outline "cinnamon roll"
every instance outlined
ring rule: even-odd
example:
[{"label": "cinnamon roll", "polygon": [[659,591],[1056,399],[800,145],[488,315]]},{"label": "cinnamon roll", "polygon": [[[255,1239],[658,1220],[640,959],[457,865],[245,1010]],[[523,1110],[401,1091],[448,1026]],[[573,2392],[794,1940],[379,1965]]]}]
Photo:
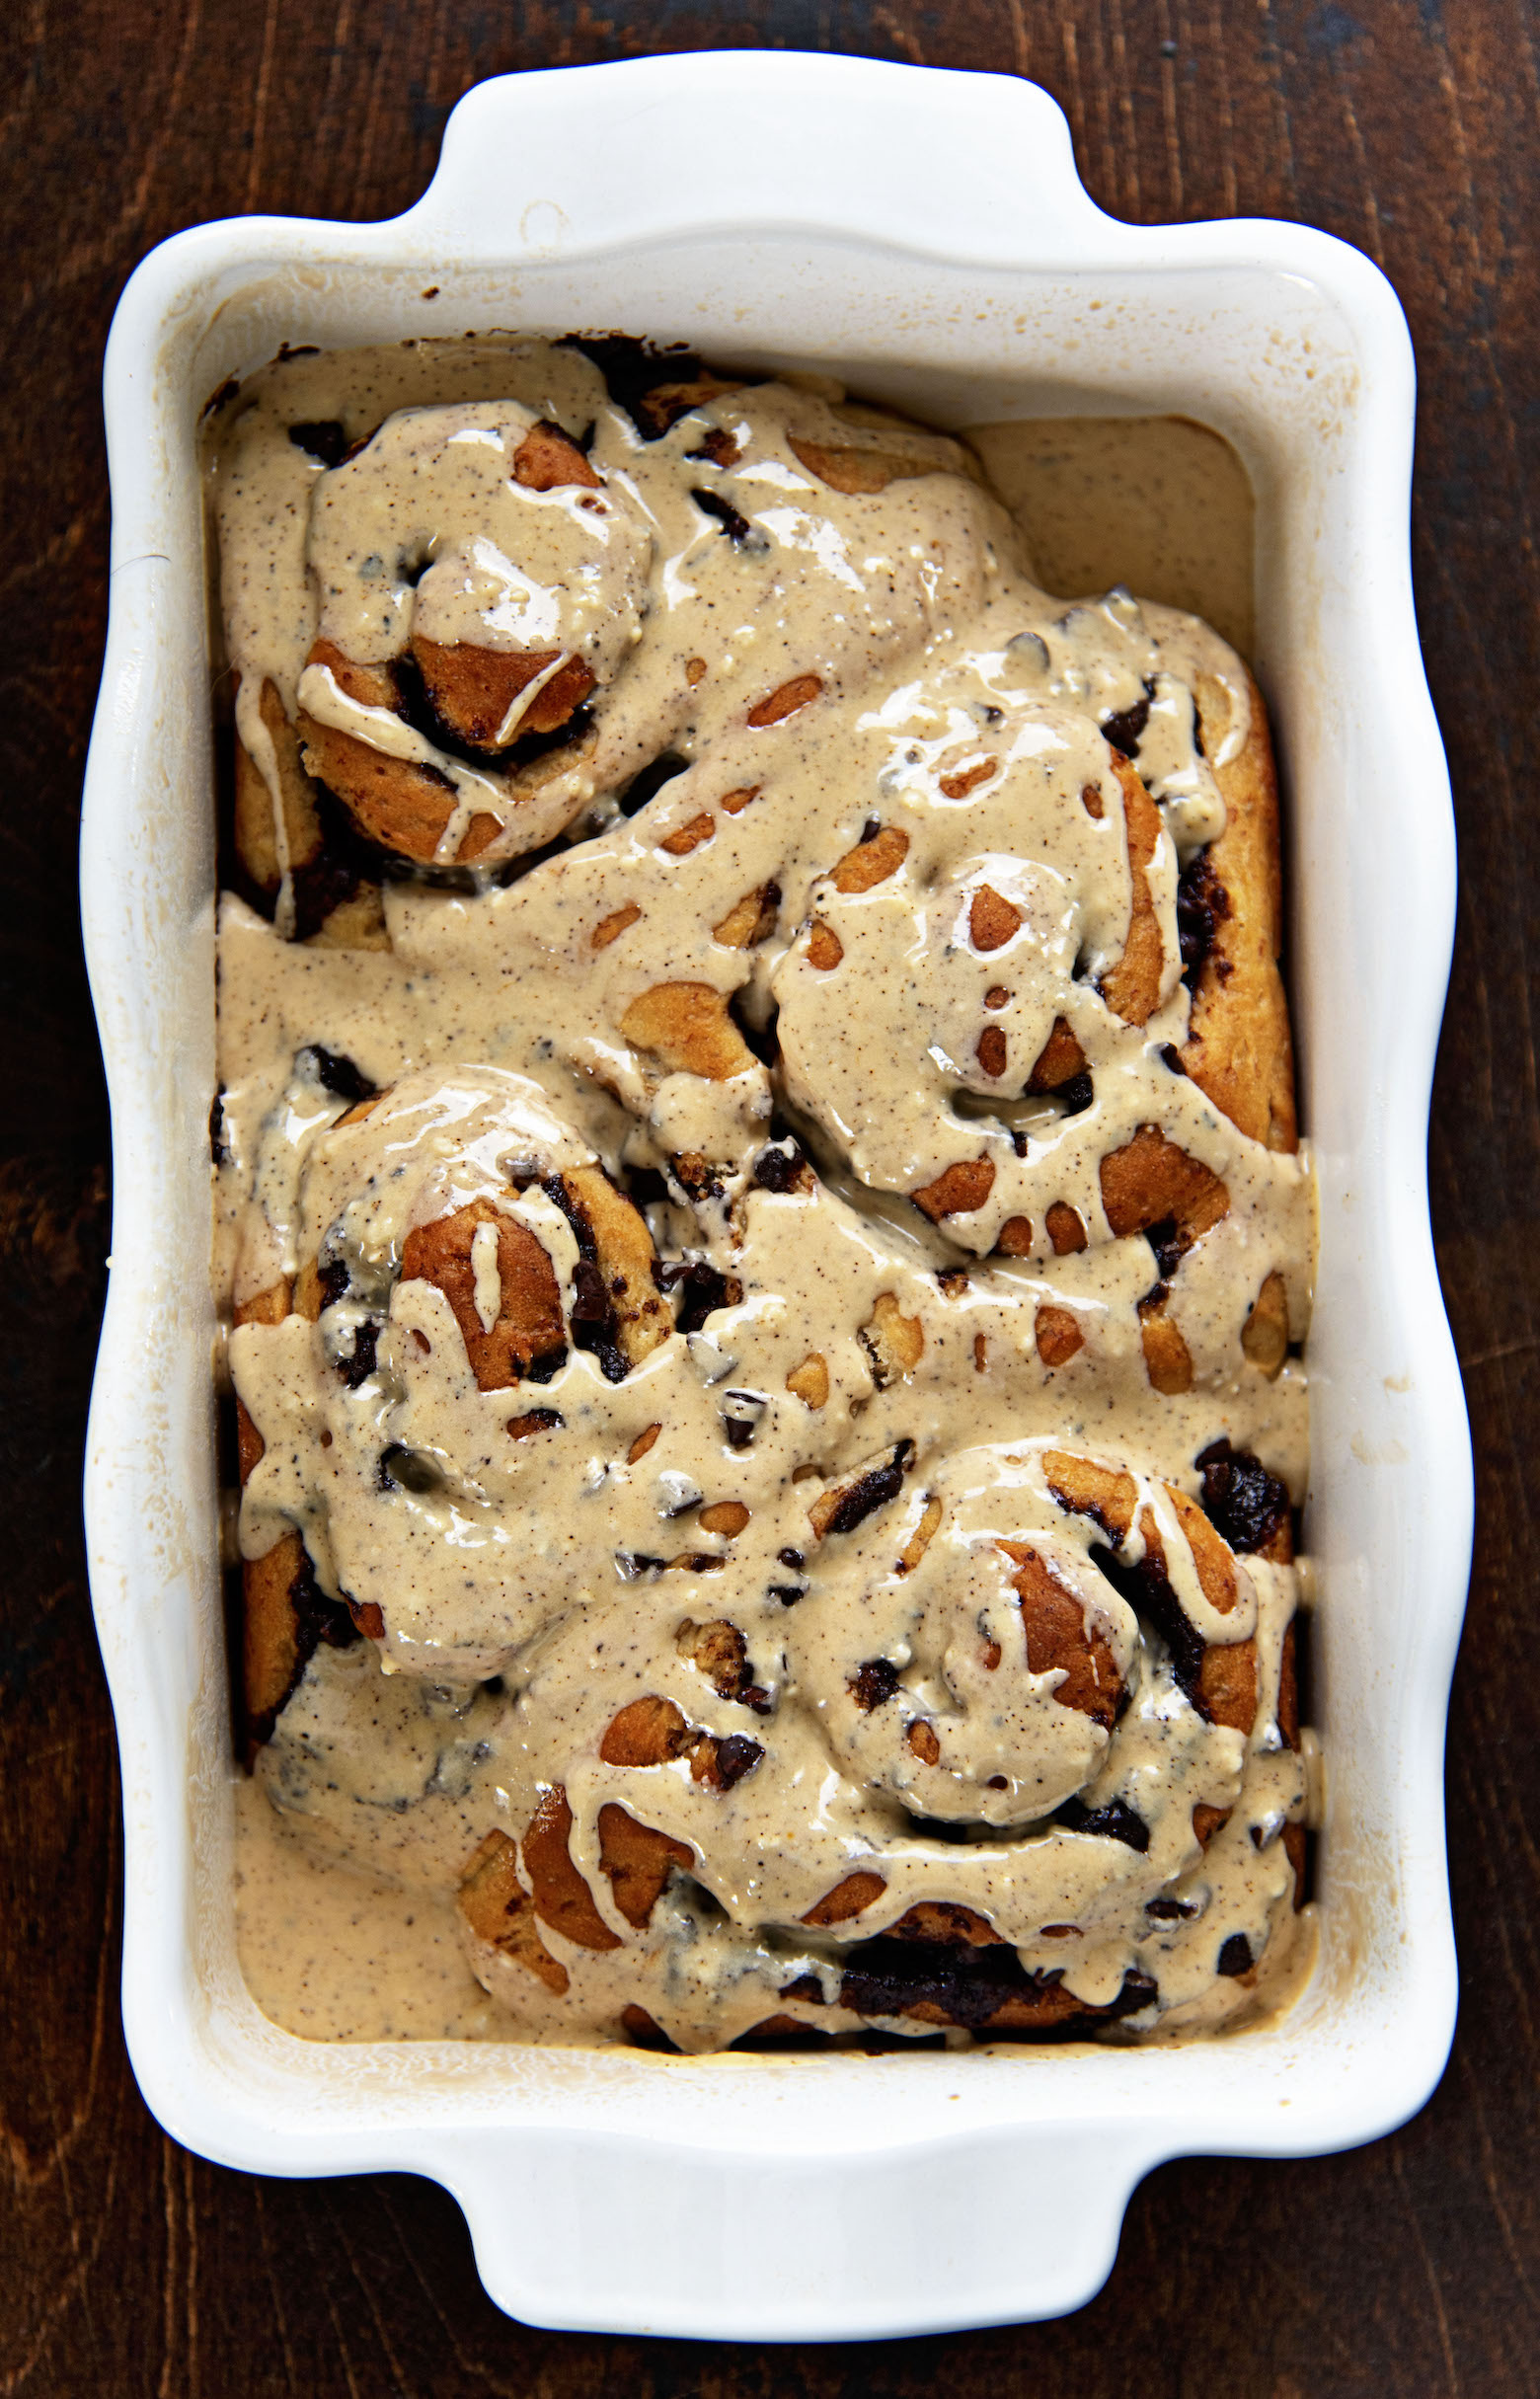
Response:
[{"label": "cinnamon roll", "polygon": [[1033,585],[1016,529],[963,445],[809,377],[761,379],[608,336],[285,359],[226,401],[210,431],[210,478],[237,720],[236,890],[222,903],[218,1219],[240,1455],[246,1744],[260,1790],[318,1856],[419,1894],[520,2038],[706,2050],[740,2042],[1141,2035],[1221,2024],[1273,2002],[1297,1970],[1314,1749],[1298,1719],[1292,1512],[1303,1492],[1313,1191],[1297,1137],[1281,978],[1276,793],[1263,699],[1239,658],[1196,620],[1117,592],[1067,604]]}]

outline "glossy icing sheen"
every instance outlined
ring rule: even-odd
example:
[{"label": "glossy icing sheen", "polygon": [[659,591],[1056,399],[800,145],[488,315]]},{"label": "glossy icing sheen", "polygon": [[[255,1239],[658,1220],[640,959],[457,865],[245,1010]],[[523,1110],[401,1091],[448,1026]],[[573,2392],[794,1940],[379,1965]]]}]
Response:
[{"label": "glossy icing sheen", "polygon": [[[648,439],[576,349],[468,344],[276,363],[214,420],[208,469],[239,736],[276,794],[281,770],[260,698],[439,771],[453,792],[438,866],[482,823],[475,878],[389,880],[375,948],[291,941],[236,896],[222,902],[216,1277],[228,1307],[281,1321],[238,1323],[229,1347],[235,1385],[263,1443],[240,1511],[248,1560],[298,1528],[324,1593],[346,1597],[377,1638],[315,1650],[258,1760],[257,1781],[313,1857],[418,1896],[437,1930],[398,1972],[360,1935],[322,2003],[281,1969],[300,1894],[245,1811],[242,1955],[270,2013],[328,2038],[487,2026],[437,1996],[448,1900],[487,1834],[506,1835],[507,1938],[470,1905],[460,1931],[473,1969],[521,2038],[613,2040],[630,2005],[686,2050],[721,2046],[768,2019],[932,2031],[842,1978],[853,1951],[928,1901],[968,1909],[1036,1974],[1099,2007],[1154,1985],[1130,2026],[1200,2027],[1254,2007],[1299,1955],[1282,1825],[1305,1811],[1308,1759],[1279,1733],[1276,1691],[1295,1570],[1228,1553],[1197,1516],[1198,1453],[1225,1436],[1303,1496],[1304,1376],[1251,1363],[1240,1334],[1270,1276],[1297,1343],[1309,1315],[1312,1222],[1308,1164],[1240,1131],[1173,1062],[1189,1027],[1175,917],[1179,869],[1224,828],[1221,771],[1251,731],[1247,673],[1197,619],[1118,594],[1066,608],[1030,581],[1017,529],[960,445],[783,382],[719,391]],[[592,681],[577,735],[520,760],[516,710],[482,762],[346,692],[315,642],[365,665],[398,658],[409,640],[581,661]],[[1157,1125],[1225,1201],[1162,1277],[1192,1370],[1186,1390],[1152,1387],[1137,1310],[1158,1273],[1145,1235],[1114,1232],[1103,1166]],[[655,1256],[595,1337],[593,1242],[570,1196],[599,1169],[642,1200]],[[1255,1716],[1227,1724],[1131,1600],[1153,1544],[1192,1640],[1255,1662]],[[476,1368],[532,1259],[556,1315],[522,1369]],[[587,443],[583,484],[531,493],[509,463],[542,423]],[[408,1244],[474,1208],[459,1310]],[[1028,1585],[1072,1617],[1073,1662],[1035,1667]],[[1066,1455],[1117,1478],[1119,1525],[1066,1497]],[[565,1909],[541,1885],[540,1850],[557,1819],[580,1887]],[[296,421],[375,438],[330,470],[288,433]],[[618,1811],[654,1835],[653,1892],[616,1858]],[[1056,1030],[1078,1043],[1080,1081],[1028,1090]],[[359,1110],[330,1087],[316,1045],[383,1096]],[[626,784],[664,752],[676,771],[628,816]],[[358,1887],[336,1875],[338,1922],[359,1922]]]}]

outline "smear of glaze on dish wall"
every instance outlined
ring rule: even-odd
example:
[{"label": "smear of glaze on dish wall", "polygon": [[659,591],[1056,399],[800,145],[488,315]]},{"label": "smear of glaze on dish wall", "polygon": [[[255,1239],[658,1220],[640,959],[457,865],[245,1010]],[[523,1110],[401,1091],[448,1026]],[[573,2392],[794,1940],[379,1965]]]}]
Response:
[{"label": "smear of glaze on dish wall", "polygon": [[1201,616],[1246,658],[1255,643],[1255,501],[1246,469],[1232,447],[1214,430],[1184,418],[1032,420],[972,427],[966,436],[983,460],[991,481],[1023,529],[1037,571],[1045,587],[1065,597],[1121,584],[1144,596]]},{"label": "smear of glaze on dish wall", "polygon": [[[883,1527],[849,1544],[823,1590],[826,1652],[789,1612],[801,1581],[808,1509],[871,1458],[951,1455],[904,1518],[915,1589],[955,1581],[949,1615],[984,1621],[969,1542],[994,1554],[996,1493],[1039,1474],[1043,1441],[1111,1442],[1153,1474],[1192,1482],[1191,1458],[1215,1426],[1215,1401],[1155,1393],[1144,1372],[1134,1303],[1150,1280],[1144,1245],[1099,1241],[1045,1256],[1037,1145],[1051,1118],[1057,1189],[1096,1218],[1099,1158],[1153,1117],[1222,1162],[1231,1211],[1194,1261],[1173,1309],[1199,1367],[1233,1342],[1263,1273],[1275,1266],[1301,1331],[1309,1303],[1309,1177],[1300,1163],[1226,1128],[1191,1083],[1171,1083],[1162,1048],[1186,1029],[1176,971],[1143,1022],[1107,1036],[1094,979],[962,959],[965,989],[915,1001],[914,895],[824,880],[847,841],[848,792],[881,787],[934,879],[988,851],[993,881],[1052,958],[1052,898],[1005,854],[1052,856],[1077,888],[1084,938],[1109,979],[1132,906],[1120,803],[1094,716],[1020,715],[981,662],[1031,589],[982,560],[991,505],[964,480],[913,472],[873,531],[870,503],[819,495],[815,517],[786,506],[797,473],[777,453],[761,529],[738,482],[754,538],[800,542],[824,571],[770,625],[738,622],[742,535],[674,521],[682,465],[662,444],[642,453],[601,411],[592,459],[677,540],[652,601],[650,679],[634,666],[597,738],[609,773],[560,760],[535,795],[551,828],[597,800],[589,840],[480,898],[391,886],[384,904],[390,950],[308,949],[227,902],[222,945],[222,1072],[233,1169],[223,1174],[220,1277],[248,1302],[294,1276],[345,1221],[351,1256],[397,1260],[413,1226],[485,1195],[577,1290],[578,1244],[549,1196],[596,1153],[655,1170],[683,1155],[737,1162],[736,1215],[711,1235],[674,1210],[674,1242],[743,1286],[728,1320],[612,1376],[575,1350],[535,1394],[485,1391],[451,1361],[460,1338],[446,1298],[426,1281],[397,1281],[376,1339],[423,1458],[480,1459],[445,1542],[435,1503],[381,1502],[379,1393],[337,1399],[338,1362],[296,1315],[242,1327],[233,1343],[235,1380],[268,1445],[243,1510],[243,1548],[255,1558],[300,1525],[324,1590],[379,1602],[389,1627],[380,1678],[374,1651],[319,1651],[241,1800],[240,1957],[259,2004],[307,2038],[588,2038],[617,2015],[629,1956],[550,1939],[562,2001],[547,2004],[537,1975],[481,1962],[518,2025],[481,1990],[445,1893],[488,1824],[528,1822],[532,1795],[566,1772],[574,1856],[602,1902],[597,1823],[614,1790],[594,1756],[618,1696],[678,1688],[699,1774],[652,1769],[649,1822],[697,1856],[706,1911],[679,1915],[671,1960],[654,1959],[648,2007],[672,2033],[731,2040],[768,2012],[776,1981],[728,1957],[710,1909],[793,1927],[863,1848],[883,1870],[882,1931],[936,1888],[935,1842],[909,1836],[923,1741],[890,1761],[872,1736],[881,1714],[864,1700],[848,1725],[852,1667],[893,1653],[907,1617]],[[1250,497],[1234,455],[1205,430],[1172,420],[983,427],[975,438],[1040,574],[1061,588],[1123,576],[1249,627]],[[1035,1778],[1050,1803],[1095,1783],[1092,1719],[1047,1699],[1020,1723],[951,1709],[949,1774],[962,1771],[976,1834],[948,1853],[947,1896],[985,1913],[1023,1958],[1098,2005],[1116,1998],[1127,1939],[1092,1925],[1109,1843],[1010,1843]],[[1251,1743],[1165,1701],[1132,1710],[1123,1752],[1151,1795],[1149,1875],[1179,1873],[1194,1803],[1229,1796],[1188,1916],[1268,1929],[1288,1882],[1277,1838],[1304,1770],[1275,1739]],[[222,489],[229,634],[249,749],[275,772],[257,706],[261,669],[332,731],[358,735],[371,724],[341,683],[308,660],[310,465],[258,440]],[[1165,809],[1160,903],[1170,913],[1178,862],[1224,820],[1180,693],[1202,674],[1245,726],[1244,677],[1220,643],[1170,608],[1085,610],[1070,671],[1095,716],[1156,703],[1140,766]],[[621,1047],[594,1046],[615,978],[645,990],[681,974],[710,995],[724,984],[721,953],[753,954],[760,1002],[779,1004],[788,1093],[821,1136],[819,1229],[809,1242],[806,1202],[740,1187],[751,1154],[770,1138],[768,1081],[729,1020],[723,1070],[642,1076]],[[568,555],[583,536],[576,505],[551,516],[557,601],[443,580],[431,590],[437,639],[465,640],[475,617],[587,658],[601,697],[644,620],[638,551],[613,543],[589,593]],[[963,1063],[932,1020],[983,1009],[1025,1069],[1059,1015],[1070,1014],[1097,1067],[1116,1037],[1095,1111],[1029,1110],[1016,1132],[948,1111],[991,1072]],[[391,655],[377,490],[326,521],[324,622],[352,658]],[[377,420],[382,406],[445,398],[443,357],[327,360],[289,369],[307,416]],[[684,771],[629,823],[604,813],[604,794],[658,745],[647,729],[671,651],[738,662],[672,735]],[[1305,1464],[1303,1376],[1240,1380],[1218,1412],[1298,1493]],[[1087,1370],[1071,1404],[1026,1329],[1047,1305],[1127,1322],[1134,1346]],[[752,694],[815,654],[853,698],[798,728],[746,742],[731,729]],[[722,1630],[723,1595],[780,1583],[782,1634],[757,1618],[749,1634],[753,1705],[719,1685],[714,1706],[700,1638]],[[829,438],[814,396],[775,388],[713,404],[713,424],[738,457],[808,424]],[[1248,1560],[1238,1614],[1213,1640],[1252,1636],[1266,1688],[1295,1600],[1291,1572]],[[292,1073],[296,1047],[313,1041],[395,1088],[377,1115],[338,1129],[342,1107]],[[1161,1927],[1162,1984],[1195,2027],[1235,2006],[1183,1923]],[[992,1191],[948,1231],[918,1227],[904,1198],[989,1140]],[[500,423],[495,365],[461,351],[459,439],[482,449],[524,436],[535,412]],[[442,858],[506,793],[447,754]],[[869,952],[831,1020],[808,917]],[[676,1586],[651,1551],[665,1519],[720,1502],[744,1521],[690,1532]],[[606,1487],[603,1524],[533,1460],[572,1426],[583,1482]],[[670,905],[598,944],[664,852]],[[570,1595],[538,1622],[509,1594],[528,1557]],[[723,1484],[720,1392],[755,1403]],[[1007,813],[973,800],[1020,734]],[[476,1252],[476,1310],[490,1324],[500,1288],[489,1241]],[[1049,722],[1074,811],[1032,761]],[[700,831],[700,774],[742,774]],[[537,1168],[514,1200],[506,1186],[510,1125]],[[897,693],[908,619],[935,624]],[[867,558],[862,602],[836,604],[858,542]],[[727,937],[751,896],[780,929]],[[977,1262],[1037,1213],[1020,1260]],[[1131,1611],[1108,1619],[1107,1648],[1126,1667]],[[816,1329],[822,1396],[798,1389]],[[1269,1951],[1270,1993],[1306,1934]],[[929,1488],[953,1520],[930,1551]],[[928,1662],[932,1696],[970,1669]],[[894,1043],[908,1043],[920,1080],[891,1073]],[[620,1558],[627,1589],[588,1604]],[[826,1967],[786,1947],[778,1971]]]}]

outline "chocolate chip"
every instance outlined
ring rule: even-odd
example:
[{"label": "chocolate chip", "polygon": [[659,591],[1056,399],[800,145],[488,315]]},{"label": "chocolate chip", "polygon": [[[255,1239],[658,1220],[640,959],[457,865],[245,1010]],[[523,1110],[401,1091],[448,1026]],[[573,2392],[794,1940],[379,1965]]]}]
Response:
[{"label": "chocolate chip", "polygon": [[1208,849],[1203,849],[1193,858],[1179,876],[1176,912],[1184,980],[1192,988],[1217,938],[1218,927],[1230,914],[1230,900],[1214,870]]},{"label": "chocolate chip", "polygon": [[912,1452],[912,1443],[906,1439],[896,1445],[892,1459],[885,1465],[868,1471],[844,1492],[824,1526],[824,1533],[846,1533],[856,1528],[867,1516],[898,1495],[901,1488],[903,1474]]},{"label": "chocolate chip", "polygon": [[371,1318],[355,1327],[351,1355],[338,1360],[338,1370],[349,1390],[357,1390],[375,1371],[379,1324]]},{"label": "chocolate chip", "polygon": [[[684,345],[655,347],[632,335],[608,333],[564,337],[557,347],[574,348],[588,358],[601,372],[611,399],[629,415],[645,440],[657,439],[696,404],[689,392],[703,374],[702,360]],[[751,382],[759,378],[739,376],[738,381]]]},{"label": "chocolate chip", "polygon": [[[1060,1972],[1028,1973],[1013,1948],[1004,1943],[962,1945],[915,1942],[882,1936],[851,1951],[838,1993],[840,2004],[866,2016],[898,2016],[920,2011],[974,2030],[985,2028],[1009,1999],[1045,1995],[1063,1980]],[[1079,2019],[1104,2021],[1138,2012],[1157,1997],[1157,1985],[1147,1976],[1130,1971],[1117,1995],[1107,2008],[1085,2007]]]},{"label": "chocolate chip", "polygon": [[1118,1840],[1141,1854],[1147,1852],[1150,1838],[1149,1827],[1137,1814],[1121,1800],[1115,1799],[1093,1810],[1077,1799],[1070,1799],[1057,1810],[1055,1820],[1069,1829]]},{"label": "chocolate chip", "polygon": [[859,1707],[870,1712],[889,1700],[898,1688],[899,1674],[897,1666],[886,1659],[878,1658],[864,1663],[847,1686]]},{"label": "chocolate chip", "polygon": [[1236,1977],[1247,1973],[1253,1966],[1253,1955],[1248,1938],[1243,1934],[1233,1934],[1226,1939],[1219,1952],[1216,1971],[1221,1976]]},{"label": "chocolate chip", "polygon": [[719,427],[711,427],[706,430],[698,447],[685,454],[691,462],[711,463],[726,470],[736,463],[739,455],[736,443],[732,435]]},{"label": "chocolate chip", "polygon": [[1092,1561],[1139,1615],[1143,1616],[1166,1643],[1178,1682],[1200,1715],[1209,1714],[1201,1698],[1201,1672],[1205,1647],[1200,1635],[1192,1624],[1168,1579],[1164,1565],[1148,1555],[1136,1565],[1125,1565],[1099,1544],[1092,1552]]},{"label": "chocolate chip", "polygon": [[288,438],[292,444],[316,459],[328,469],[334,469],[341,463],[348,448],[348,440],[345,426],[338,420],[324,421],[303,421],[291,424],[288,429]]},{"label": "chocolate chip", "polygon": [[715,1758],[715,1778],[724,1790],[731,1789],[757,1766],[765,1753],[762,1744],[747,1736],[732,1735],[718,1741]]},{"label": "chocolate chip", "polygon": [[1145,1228],[1145,1237],[1154,1254],[1162,1281],[1168,1281],[1175,1275],[1188,1246],[1181,1237],[1174,1217],[1168,1216]]},{"label": "chocolate chip", "polygon": [[807,1167],[806,1155],[794,1138],[788,1135],[783,1142],[766,1148],[755,1159],[752,1170],[753,1181],[756,1186],[776,1194],[783,1194],[795,1188]]},{"label": "chocolate chip", "polygon": [[245,1725],[246,1739],[255,1744],[271,1738],[275,1720],[298,1684],[318,1645],[341,1649],[350,1647],[362,1637],[345,1601],[331,1598],[319,1586],[308,1551],[302,1549],[300,1562],[291,1579],[287,1595],[293,1621],[294,1663],[289,1684],[275,1707],[247,1717]]},{"label": "chocolate chip", "polygon": [[1234,1448],[1226,1437],[1207,1446],[1194,1461],[1203,1474],[1201,1504],[1210,1521],[1234,1551],[1252,1554],[1266,1547],[1289,1517],[1290,1504],[1286,1485],[1268,1471],[1251,1451]]},{"label": "chocolate chip", "polygon": [[732,542],[740,546],[753,540],[754,529],[746,518],[720,494],[701,488],[691,488],[690,497],[705,513],[717,520]]},{"label": "chocolate chip", "polygon": [[1113,713],[1101,721],[1101,730],[1112,747],[1130,760],[1137,756],[1140,737],[1146,727],[1155,687],[1150,678],[1144,678],[1144,696],[1125,710]]},{"label": "chocolate chip", "polygon": [[701,1331],[711,1313],[735,1302],[731,1294],[736,1290],[735,1282],[698,1257],[678,1262],[666,1262],[654,1271],[660,1289],[680,1293],[676,1327],[681,1334]]},{"label": "chocolate chip", "polygon": [[319,1265],[317,1277],[320,1296],[320,1313],[324,1313],[344,1296],[349,1287],[349,1270],[345,1262],[335,1257]]},{"label": "chocolate chip", "polygon": [[616,1570],[623,1581],[633,1581],[651,1574],[663,1572],[666,1563],[662,1558],[645,1553],[616,1551],[614,1561]]},{"label": "chocolate chip", "polygon": [[297,1053],[296,1064],[331,1095],[354,1105],[374,1095],[377,1087],[347,1055],[311,1044]]}]

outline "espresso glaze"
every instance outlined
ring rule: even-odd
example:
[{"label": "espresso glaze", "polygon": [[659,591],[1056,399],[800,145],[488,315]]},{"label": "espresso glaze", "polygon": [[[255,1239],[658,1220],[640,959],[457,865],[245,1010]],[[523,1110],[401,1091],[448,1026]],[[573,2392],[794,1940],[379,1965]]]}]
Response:
[{"label": "espresso glaze", "polygon": [[[1249,733],[1245,668],[1196,619],[1119,594],[1066,608],[1028,580],[1017,530],[955,442],[842,411],[836,389],[771,384],[720,393],[647,440],[577,350],[475,343],[280,362],[214,423],[208,461],[240,738],[278,788],[261,689],[405,755],[424,743],[456,792],[443,862],[477,809],[498,816],[490,867],[566,837],[513,881],[387,882],[384,949],[296,943],[232,896],[221,907],[217,1287],[243,1313],[332,1250],[349,1261],[350,1289],[321,1315],[240,1325],[229,1345],[235,1383],[265,1445],[241,1508],[248,1558],[298,1527],[324,1591],[381,1611],[380,1641],[316,1651],[257,1765],[258,1784],[337,1881],[339,1922],[359,1923],[358,1874],[439,1912],[489,1830],[521,1838],[544,1792],[566,1791],[571,1855],[616,1947],[588,1948],[541,1925],[565,1992],[467,1933],[470,1960],[522,2038],[609,2040],[637,2004],[682,2049],[719,2047],[772,2015],[837,2027],[841,1955],[931,1898],[970,1907],[1036,1972],[1104,2006],[1134,1973],[1158,1983],[1160,2030],[1216,2024],[1275,1993],[1299,1950],[1281,1825],[1306,1806],[1309,1764],[1276,1726],[1279,1646],[1297,1599],[1293,1569],[1242,1559],[1229,1612],[1208,1605],[1169,1492],[1196,1496],[1198,1452],[1223,1435],[1302,1494],[1307,1455],[1303,1373],[1250,1365],[1239,1336],[1266,1277],[1280,1276],[1296,1341],[1309,1316],[1313,1201],[1307,1161],[1246,1138],[1170,1062],[1188,1025],[1175,923],[1177,873],[1225,823],[1215,773]],[[594,1163],[642,1185],[658,1253],[724,1301],[618,1376],[576,1346],[538,1386],[480,1390],[445,1293],[400,1272],[411,1230],[482,1200],[541,1244],[571,1311],[580,1243],[542,1184]],[[353,659],[390,658],[413,627],[433,639],[547,647],[588,660],[596,687],[579,735],[523,768],[473,766],[396,720],[373,728],[307,658],[319,633]],[[1256,1641],[1261,1701],[1250,1735],[1207,1721],[1089,1555],[1105,1535],[1055,1501],[1044,1459],[1061,1450],[1131,1470],[1188,1616],[1216,1645]],[[1194,1361],[1186,1393],[1150,1386],[1137,1312],[1157,1274],[1145,1237],[1114,1238],[1099,1164],[1150,1123],[1224,1183],[1229,1206],[1171,1273],[1168,1308]],[[427,1967],[420,2006],[381,1979],[378,1943],[343,1940],[326,2002],[285,1977],[270,1838],[242,1906],[242,1951],[263,2005],[296,2029],[356,2040],[450,2025]],[[1029,1669],[1004,1543],[1028,1540],[1077,1589],[1131,1697],[1113,1735]],[[1162,821],[1146,876],[1161,971],[1140,1023],[1109,1004],[1135,905],[1120,776],[1103,724],[1131,745]],[[602,1872],[598,1819],[615,1803],[692,1855],[638,1928]],[[510,447],[539,421],[583,438],[605,510],[599,546],[572,495],[508,496]],[[665,1700],[735,1771],[605,1764],[605,1729],[638,1696]],[[635,1005],[683,982],[718,1010],[710,1071],[679,1071]],[[1089,1105],[1022,1089],[1058,1019],[1083,1050]],[[805,465],[822,444],[905,457],[883,490],[840,493]],[[727,1697],[697,1663],[702,1625],[737,1630],[751,1680]],[[1145,1848],[1049,1819],[1135,1799]],[[931,1223],[913,1194],[986,1164],[984,1198]],[[859,1916],[809,1931],[804,1920],[852,1872],[881,1880]],[[387,1096],[354,1120],[315,1063],[316,1045]],[[382,435],[330,469],[289,428],[336,424],[352,443],[389,418]],[[844,1531],[817,1507],[870,1472],[886,1495]],[[496,1241],[477,1236],[474,1305],[485,1330],[500,1305]],[[1007,903],[1015,927],[992,949],[973,937],[980,890]],[[628,816],[625,784],[664,752],[677,770]],[[1044,1230],[1050,1206],[1074,1208],[1086,1246],[1060,1256]],[[418,1490],[380,1475],[394,1451],[425,1462]],[[373,1372],[344,1372],[364,1323],[376,1328]],[[903,837],[887,874],[839,862]],[[1080,1337],[1066,1357],[1043,1334],[1045,1306]],[[1215,1970],[1238,1937],[1262,1977]],[[935,1728],[939,1764],[901,1736],[915,1720]],[[806,1171],[772,1111],[785,1110],[818,1172]],[[779,714],[762,703],[809,679],[817,688]],[[1199,1848],[1193,1808],[1229,1816]],[[730,1502],[737,1530],[701,1526]]]}]

